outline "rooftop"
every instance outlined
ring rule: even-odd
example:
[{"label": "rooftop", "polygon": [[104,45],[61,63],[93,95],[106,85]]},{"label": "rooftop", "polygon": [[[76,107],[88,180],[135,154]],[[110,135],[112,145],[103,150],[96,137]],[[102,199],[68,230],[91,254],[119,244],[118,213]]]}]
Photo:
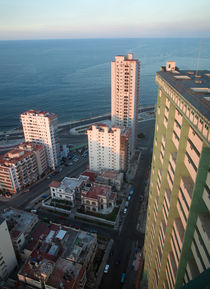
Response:
[{"label": "rooftop", "polygon": [[[3,214],[2,212],[2,217],[6,219],[9,230],[12,231],[24,232],[30,229],[31,231],[32,227],[31,225],[36,223],[38,220],[38,216],[31,213],[16,209],[12,208],[8,208]],[[14,233],[16,237],[17,234],[18,233]]]},{"label": "rooftop", "polygon": [[55,113],[51,113],[47,111],[36,110],[30,109],[30,110],[23,112],[22,115],[30,115],[37,116],[35,115],[43,117],[47,117],[51,118],[56,117],[56,114]]},{"label": "rooftop", "polygon": [[21,275],[27,276],[33,279],[39,281],[40,279],[45,280],[45,283],[50,285],[54,288],[58,288],[62,282],[64,289],[68,289],[73,288],[75,282],[83,271],[84,270],[83,265],[86,264],[86,259],[93,245],[96,241],[96,235],[57,224],[48,224],[40,222],[30,236],[32,241],[30,241],[26,249],[32,251],[28,260],[18,273]]},{"label": "rooftop", "polygon": [[110,196],[112,192],[111,190],[111,186],[105,185],[94,183],[93,183],[91,187],[90,186],[90,190],[86,193],[88,194],[85,194],[85,197],[90,198],[96,199],[99,197],[97,196],[102,196],[106,197]]},{"label": "rooftop", "polygon": [[209,104],[210,98],[210,71],[206,70],[201,70],[197,72],[193,70],[179,70],[176,66],[176,70],[168,71],[167,72],[166,67],[162,67],[160,72],[157,72],[157,75],[161,76],[164,79],[181,95],[203,115],[209,122],[210,116],[210,102]]},{"label": "rooftop", "polygon": [[72,178],[66,177],[60,182],[56,181],[52,181],[49,186],[49,187],[53,187],[58,188],[66,191],[64,192],[67,193],[71,194],[77,189],[75,188],[79,188],[84,182],[89,180],[89,178],[88,176],[80,175],[79,178]]}]

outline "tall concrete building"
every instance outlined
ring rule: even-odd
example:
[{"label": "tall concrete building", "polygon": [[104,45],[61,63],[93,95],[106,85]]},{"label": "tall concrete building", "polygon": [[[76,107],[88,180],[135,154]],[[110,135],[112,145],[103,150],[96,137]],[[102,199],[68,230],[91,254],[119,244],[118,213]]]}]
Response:
[{"label": "tall concrete building", "polygon": [[14,194],[22,189],[27,186],[35,182],[41,175],[45,173],[48,167],[47,164],[45,149],[44,145],[32,143],[22,143],[16,147],[12,150],[0,156],[0,190],[4,192],[9,192],[10,194]]},{"label": "tall concrete building", "polygon": [[190,70],[184,71],[178,69],[175,62],[167,62],[166,67],[162,67],[160,72],[156,73],[156,80],[158,87],[158,93],[156,119],[150,185],[144,253],[145,259],[145,272],[147,276],[149,289],[164,289],[173,288],[177,289],[195,278],[210,267],[210,150],[210,132],[209,127],[210,109],[209,104],[210,94],[210,71],[194,71]]},{"label": "tall concrete building", "polygon": [[135,148],[137,131],[138,112],[139,96],[139,90],[140,68],[140,64],[139,60],[133,58],[133,54],[128,54],[128,56],[116,56],[114,61],[111,64],[111,117],[113,125],[126,127],[131,129],[131,146],[130,151],[133,152]]},{"label": "tall concrete building", "polygon": [[10,236],[6,221],[1,216],[0,218],[0,281],[3,280],[5,280],[17,265],[17,261],[15,253]]},{"label": "tall concrete building", "polygon": [[117,127],[114,126],[110,127],[105,124],[93,124],[87,131],[88,138],[89,158],[89,162],[90,170],[96,171],[100,171],[104,169],[107,169],[115,171],[126,171],[127,167],[128,157],[128,149],[129,145],[130,129]]},{"label": "tall concrete building", "polygon": [[57,118],[56,114],[44,111],[34,110],[29,110],[21,114],[21,118],[23,129],[25,140],[27,142],[33,142],[42,144],[45,146],[48,163],[48,165],[51,169],[55,169],[59,165],[60,157],[59,145],[58,141],[57,130]]}]

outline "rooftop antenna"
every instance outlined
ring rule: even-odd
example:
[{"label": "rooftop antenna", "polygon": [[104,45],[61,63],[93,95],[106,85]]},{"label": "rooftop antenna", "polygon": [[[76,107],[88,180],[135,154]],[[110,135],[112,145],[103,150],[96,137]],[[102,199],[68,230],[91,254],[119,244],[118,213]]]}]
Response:
[{"label": "rooftop antenna", "polygon": [[200,61],[200,56],[202,45],[201,40],[200,42],[200,46],[198,56],[197,62],[196,71],[195,77],[198,77],[198,72]]}]

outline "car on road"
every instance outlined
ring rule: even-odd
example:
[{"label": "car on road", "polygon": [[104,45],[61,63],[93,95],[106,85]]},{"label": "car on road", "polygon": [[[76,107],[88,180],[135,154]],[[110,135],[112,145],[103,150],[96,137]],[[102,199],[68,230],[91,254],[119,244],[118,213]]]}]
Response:
[{"label": "car on road", "polygon": [[105,268],[104,269],[104,273],[108,273],[109,271],[109,266],[110,268],[109,264],[106,264]]},{"label": "car on road", "polygon": [[131,196],[132,196],[134,192],[134,188],[131,188],[129,194]]},{"label": "car on road", "polygon": [[122,285],[125,281],[126,273],[122,273],[121,278],[121,283]]},{"label": "car on road", "polygon": [[37,213],[37,210],[36,209],[32,209],[31,212],[32,213]]}]

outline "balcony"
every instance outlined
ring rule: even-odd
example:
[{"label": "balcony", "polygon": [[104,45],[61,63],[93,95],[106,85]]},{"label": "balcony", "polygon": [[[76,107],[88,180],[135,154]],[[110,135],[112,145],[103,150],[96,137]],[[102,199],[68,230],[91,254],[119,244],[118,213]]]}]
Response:
[{"label": "balcony", "polygon": [[190,142],[188,139],[187,144],[186,151],[189,155],[191,159],[192,159],[194,163],[197,168],[199,167],[200,155],[196,149],[194,147]]},{"label": "balcony", "polygon": [[173,129],[176,134],[180,140],[181,132],[181,126],[179,126],[178,122],[175,121],[174,124]]},{"label": "balcony", "polygon": [[174,257],[173,253],[171,252],[168,257],[167,268],[168,266],[167,270],[169,282],[172,285],[171,288],[174,288],[176,277],[177,268]]},{"label": "balcony", "polygon": [[177,220],[176,218],[173,225],[172,236],[174,240],[179,258],[180,258],[181,251],[182,249],[184,234],[184,228],[180,219],[181,218],[177,218]]},{"label": "balcony", "polygon": [[173,129],[172,140],[173,142],[177,150],[178,150],[179,144],[179,139],[180,139],[174,130]]},{"label": "balcony", "polygon": [[175,120],[180,124],[178,125],[182,126],[182,121],[183,117],[182,116],[176,108],[175,113]]},{"label": "balcony", "polygon": [[204,185],[204,189],[203,196],[202,196],[207,208],[208,208],[209,212],[210,210],[210,190],[209,186],[210,182],[210,173],[208,173],[208,174],[205,186]]},{"label": "balcony", "polygon": [[164,117],[164,121],[163,122],[166,129],[168,125],[168,119],[165,115]]},{"label": "balcony", "polygon": [[186,278],[186,282],[188,282],[193,279],[198,275],[199,275],[199,271],[195,261],[194,259],[191,259],[188,263],[186,267],[186,271],[189,277],[189,280],[187,279]]},{"label": "balcony", "polygon": [[197,220],[197,229],[195,232],[194,236],[195,242],[196,242],[198,247],[204,263],[207,269],[210,265],[210,228],[209,226],[210,222],[210,218],[209,214],[205,214],[207,215],[200,215]]},{"label": "balcony", "polygon": [[194,145],[198,151],[200,153],[201,153],[203,145],[203,141],[200,138],[190,126],[188,137]]},{"label": "balcony", "polygon": [[184,163],[189,173],[189,174],[194,182],[195,182],[197,174],[197,168],[194,163],[189,154],[188,153],[187,151],[186,154],[184,158]]},{"label": "balcony", "polygon": [[171,168],[173,172],[173,174],[174,174],[176,167],[176,165],[177,153],[173,152],[175,153],[171,153],[169,158],[169,162],[170,162],[172,168]]},{"label": "balcony", "polygon": [[169,108],[170,108],[170,100],[166,97],[165,105]]}]

